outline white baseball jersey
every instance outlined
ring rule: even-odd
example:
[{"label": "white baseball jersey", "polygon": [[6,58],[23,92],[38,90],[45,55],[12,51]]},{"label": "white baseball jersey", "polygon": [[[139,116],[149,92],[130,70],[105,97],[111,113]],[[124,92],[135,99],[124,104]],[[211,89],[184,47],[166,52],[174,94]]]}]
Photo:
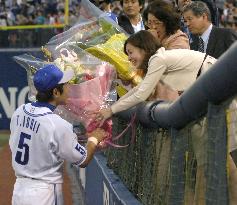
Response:
[{"label": "white baseball jersey", "polygon": [[73,163],[80,164],[86,159],[87,154],[86,149],[77,142],[76,136],[73,132],[72,125],[57,115],[53,113],[53,106],[45,103],[35,102],[37,103],[30,103],[20,106],[14,113],[12,117],[10,127],[11,133],[9,142],[12,154],[12,163],[15,173],[18,178],[30,178],[40,180],[52,184],[62,183],[62,166],[64,159],[65,159]]}]

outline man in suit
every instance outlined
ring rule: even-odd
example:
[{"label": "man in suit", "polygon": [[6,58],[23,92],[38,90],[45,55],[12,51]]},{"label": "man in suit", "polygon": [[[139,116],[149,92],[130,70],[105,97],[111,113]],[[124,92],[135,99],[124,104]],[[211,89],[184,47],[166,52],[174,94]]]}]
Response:
[{"label": "man in suit", "polygon": [[[200,1],[196,1],[188,4],[184,7],[183,13],[184,19],[187,25],[190,32],[195,35],[193,41],[190,45],[191,49],[200,51],[206,53],[211,56],[218,58],[237,40],[237,35],[235,31],[230,29],[224,28],[219,28],[214,26],[211,22],[211,18],[210,11],[205,3]],[[229,163],[230,168],[229,169],[230,175],[228,189],[229,187],[229,196],[230,204],[237,204],[237,199],[236,194],[237,186],[236,181],[230,179],[237,179],[237,169],[233,162],[234,157],[231,157],[233,151],[229,150],[232,152],[228,156],[228,160],[232,163]],[[197,170],[196,181],[197,179],[196,188],[195,192],[202,196],[202,197],[196,197],[201,199],[198,204],[204,204],[204,200],[203,202],[205,192],[204,187],[205,189],[205,176],[203,166],[199,166]],[[232,113],[234,108],[236,111],[236,105],[235,107],[231,107]],[[201,137],[203,135],[198,135]],[[236,140],[236,136],[234,136]]]},{"label": "man in suit", "polygon": [[209,55],[218,58],[237,40],[237,34],[235,31],[228,28],[219,28],[214,26],[211,21],[211,16],[210,11],[206,4],[200,1],[194,1],[185,6],[183,10],[183,16],[187,26],[188,26],[189,31],[193,34],[197,36],[193,38],[193,41],[190,46],[192,50],[196,50],[207,53]]},{"label": "man in suit", "polygon": [[[218,27],[219,25],[219,13],[216,5],[215,0],[199,0],[205,3],[208,7],[210,11],[211,15],[211,19],[213,24],[214,25]],[[181,13],[183,12],[183,8],[192,1],[198,1],[196,0],[175,0],[176,5],[178,9]]]}]

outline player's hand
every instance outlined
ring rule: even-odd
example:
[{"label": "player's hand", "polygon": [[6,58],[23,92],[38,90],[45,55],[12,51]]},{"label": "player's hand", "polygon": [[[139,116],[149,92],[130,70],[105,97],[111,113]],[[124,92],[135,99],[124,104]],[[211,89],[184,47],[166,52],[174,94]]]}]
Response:
[{"label": "player's hand", "polygon": [[107,136],[107,132],[100,128],[98,128],[93,131],[89,133],[86,134],[88,138],[88,141],[86,145],[87,152],[87,156],[83,163],[79,166],[83,168],[86,167],[92,159],[94,154],[95,153],[97,149],[97,145]]},{"label": "player's hand", "polygon": [[106,136],[106,133],[103,129],[99,128],[98,128],[93,131],[89,133],[87,133],[87,136],[90,137],[94,137],[99,141],[97,142],[101,142]]}]

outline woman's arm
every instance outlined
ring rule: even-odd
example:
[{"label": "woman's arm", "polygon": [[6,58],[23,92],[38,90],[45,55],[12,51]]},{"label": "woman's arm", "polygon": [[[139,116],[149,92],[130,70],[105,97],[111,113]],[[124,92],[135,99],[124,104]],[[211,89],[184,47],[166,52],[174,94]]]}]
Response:
[{"label": "woman's arm", "polygon": [[128,97],[135,93],[138,89],[140,85],[137,85],[137,86],[133,88],[130,90],[117,101],[119,101]]},{"label": "woman's arm", "polygon": [[148,71],[144,79],[140,84],[139,87],[134,90],[132,90],[126,95],[118,101],[114,103],[111,107],[112,113],[116,113],[121,111],[126,110],[136,105],[141,102],[145,101],[150,95],[153,91],[153,90],[156,86],[164,72],[166,71],[167,67],[164,59],[162,55],[155,55],[153,56],[152,56],[149,62]]}]

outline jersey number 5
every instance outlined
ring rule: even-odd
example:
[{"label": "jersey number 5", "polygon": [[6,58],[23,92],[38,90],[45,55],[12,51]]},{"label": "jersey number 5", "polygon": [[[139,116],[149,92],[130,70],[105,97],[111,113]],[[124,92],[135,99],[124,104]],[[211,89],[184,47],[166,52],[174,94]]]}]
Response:
[{"label": "jersey number 5", "polygon": [[25,133],[22,132],[20,136],[19,144],[18,145],[18,149],[19,149],[16,153],[15,160],[18,164],[25,165],[28,163],[29,159],[29,147],[27,143],[25,141],[29,140],[31,139],[31,135],[29,135]]}]

